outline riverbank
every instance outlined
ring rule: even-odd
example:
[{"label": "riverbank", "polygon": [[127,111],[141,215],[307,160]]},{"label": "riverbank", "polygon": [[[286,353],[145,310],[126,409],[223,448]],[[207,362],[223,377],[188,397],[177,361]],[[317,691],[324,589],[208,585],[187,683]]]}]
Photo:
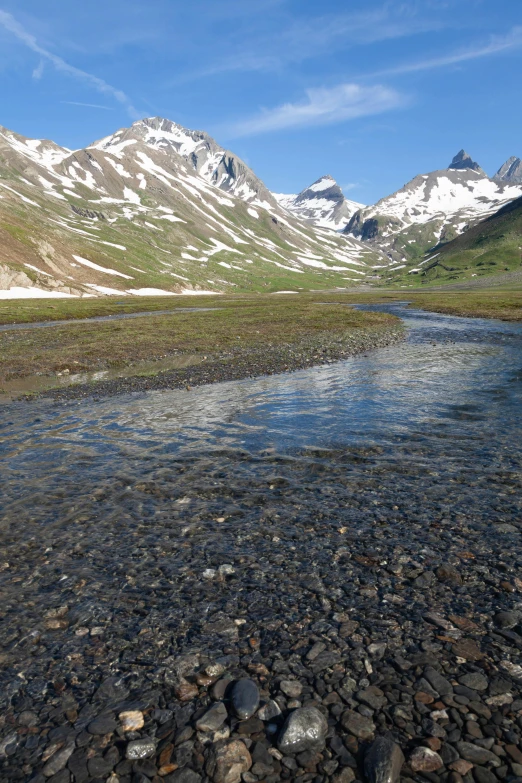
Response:
[{"label": "riverbank", "polygon": [[[231,300],[214,309],[192,307],[165,313],[121,320],[61,324],[43,328],[25,328],[0,333],[0,387],[10,394],[28,392],[42,390],[42,379],[60,389],[41,392],[61,399],[153,389],[175,388],[299,369],[344,358],[401,339],[402,331],[399,318],[383,313],[357,311],[343,303],[323,301],[321,297],[282,297]],[[184,360],[192,366],[172,368],[173,360]],[[100,380],[100,373],[110,372],[112,378]],[[94,382],[84,382],[89,372]]]}]

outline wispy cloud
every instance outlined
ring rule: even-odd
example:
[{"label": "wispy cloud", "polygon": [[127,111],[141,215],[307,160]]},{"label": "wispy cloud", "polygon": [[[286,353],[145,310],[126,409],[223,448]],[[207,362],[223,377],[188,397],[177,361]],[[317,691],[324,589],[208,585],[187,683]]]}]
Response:
[{"label": "wispy cloud", "polygon": [[75,101],[61,101],[62,104],[77,106],[90,108],[107,110],[112,111],[113,107],[106,106],[97,104],[87,103]]},{"label": "wispy cloud", "polygon": [[378,7],[362,12],[345,12],[300,18],[280,16],[276,31],[270,30],[269,34],[251,30],[246,32],[240,45],[225,57],[200,68],[195,68],[177,77],[172,83],[181,83],[228,72],[275,71],[289,64],[300,63],[342,49],[351,48],[443,29],[445,25],[440,17],[426,12],[426,5],[419,4],[418,0],[409,0],[409,2],[385,2]]},{"label": "wispy cloud", "polygon": [[404,64],[368,74],[370,78],[419,72],[462,63],[468,61],[482,58],[522,47],[522,26],[514,26],[508,34],[501,36],[492,36],[488,43],[472,47],[453,53],[439,57]]},{"label": "wispy cloud", "polygon": [[366,87],[356,84],[343,84],[330,88],[314,88],[306,91],[306,99],[297,103],[287,103],[271,109],[264,109],[257,115],[237,123],[228,129],[228,136],[233,137],[242,137],[291,128],[334,124],[364,116],[378,114],[405,105],[407,97],[390,88],[380,85]]},{"label": "wispy cloud", "polygon": [[37,81],[41,79],[42,78],[45,66],[45,60],[42,59],[38,65],[33,71],[32,75],[33,79],[37,80]]},{"label": "wispy cloud", "polygon": [[30,33],[8,12],[0,10],[0,25],[13,35],[22,43],[42,58],[40,64],[33,73],[34,78],[40,78],[43,72],[43,62],[49,62],[59,71],[79,80],[105,95],[110,96],[126,108],[129,115],[134,119],[140,116],[127,95],[122,91],[112,86],[100,78],[69,64],[63,59],[39,45],[35,37]]}]

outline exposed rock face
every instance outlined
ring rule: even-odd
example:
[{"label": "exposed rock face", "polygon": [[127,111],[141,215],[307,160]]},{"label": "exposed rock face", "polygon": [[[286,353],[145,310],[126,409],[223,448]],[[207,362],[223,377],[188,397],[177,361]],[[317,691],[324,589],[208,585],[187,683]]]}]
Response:
[{"label": "exposed rock face", "polygon": [[498,181],[511,183],[512,184],[522,184],[522,159],[512,156],[501,166],[495,175],[494,179]]},{"label": "exposed rock face", "polygon": [[458,154],[454,157],[448,168],[453,169],[461,170],[470,169],[478,172],[486,176],[479,164],[472,160],[471,156],[462,148]]}]

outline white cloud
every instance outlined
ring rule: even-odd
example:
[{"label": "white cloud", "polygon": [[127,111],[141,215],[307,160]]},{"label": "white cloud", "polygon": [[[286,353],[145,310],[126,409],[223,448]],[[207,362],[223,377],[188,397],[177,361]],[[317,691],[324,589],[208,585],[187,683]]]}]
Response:
[{"label": "white cloud", "polygon": [[99,109],[110,110],[114,108],[106,106],[97,104],[87,103],[75,101],[61,101],[61,103],[69,105],[84,107]]},{"label": "white cloud", "polygon": [[33,73],[34,78],[40,78],[43,72],[43,62],[48,61],[59,71],[75,78],[92,87],[102,94],[109,95],[125,107],[131,117],[136,119],[140,116],[125,93],[112,86],[99,77],[72,66],[60,57],[40,46],[35,37],[26,30],[10,13],[0,10],[0,24],[26,46],[42,58],[40,64]]},{"label": "white cloud", "polygon": [[473,47],[452,54],[394,67],[370,74],[370,77],[397,75],[417,72],[439,68],[489,56],[506,51],[522,47],[522,26],[514,26],[508,34],[501,36],[492,36],[487,44]]},{"label": "white cloud", "polygon": [[229,129],[229,136],[236,137],[252,135],[290,128],[334,124],[364,116],[377,114],[406,105],[407,98],[395,90],[381,85],[363,86],[356,84],[342,84],[331,88],[314,88],[306,91],[307,100],[297,103],[287,103],[272,109],[264,109],[257,115],[237,123]]}]

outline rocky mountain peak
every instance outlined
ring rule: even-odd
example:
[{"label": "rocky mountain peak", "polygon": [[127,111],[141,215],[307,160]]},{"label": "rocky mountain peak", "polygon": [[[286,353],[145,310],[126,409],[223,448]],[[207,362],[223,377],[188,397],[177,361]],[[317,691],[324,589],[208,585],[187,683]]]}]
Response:
[{"label": "rocky mountain peak", "polygon": [[473,161],[470,155],[462,148],[453,159],[448,168],[460,170],[470,169],[483,174],[485,173],[477,162]]},{"label": "rocky mountain peak", "polygon": [[298,194],[296,198],[296,204],[304,202],[311,199],[323,198],[333,202],[340,202],[344,201],[344,194],[334,178],[330,175],[324,175],[317,180]]},{"label": "rocky mountain peak", "polygon": [[516,184],[522,184],[522,160],[516,156],[512,156],[503,164],[497,172],[494,178],[495,180],[505,182]]}]

